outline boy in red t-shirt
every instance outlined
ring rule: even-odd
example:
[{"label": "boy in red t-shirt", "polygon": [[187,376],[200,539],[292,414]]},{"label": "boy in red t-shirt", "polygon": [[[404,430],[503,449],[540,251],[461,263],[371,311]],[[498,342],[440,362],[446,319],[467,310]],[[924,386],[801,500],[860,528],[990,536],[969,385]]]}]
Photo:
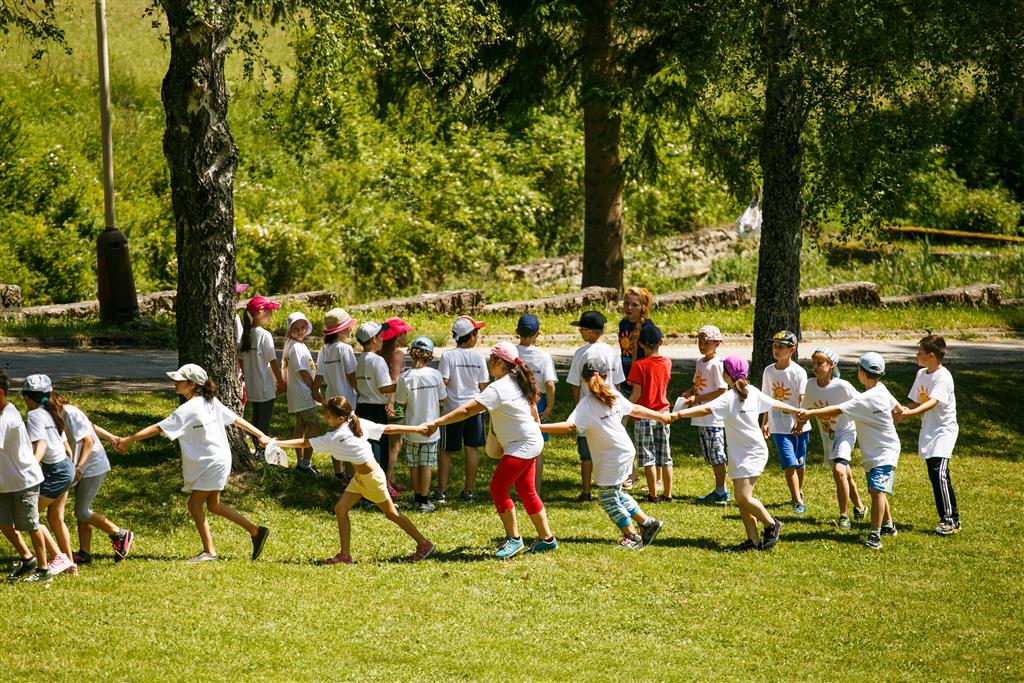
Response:
[{"label": "boy in red t-shirt", "polygon": [[[644,357],[634,361],[626,381],[632,385],[631,402],[657,412],[668,412],[670,407],[666,394],[671,372],[671,361],[659,353],[663,338],[661,330],[652,324],[641,329],[638,341],[644,352]],[[672,502],[672,462],[669,442],[670,426],[654,420],[634,419],[634,433],[639,467],[644,468],[649,493],[647,498],[648,502]],[[663,494],[659,499],[657,487],[659,477],[663,488]]]}]

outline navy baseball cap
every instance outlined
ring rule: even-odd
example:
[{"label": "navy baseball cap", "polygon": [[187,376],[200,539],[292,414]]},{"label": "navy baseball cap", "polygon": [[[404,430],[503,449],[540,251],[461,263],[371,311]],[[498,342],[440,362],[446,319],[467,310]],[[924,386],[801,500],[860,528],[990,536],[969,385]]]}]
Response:
[{"label": "navy baseball cap", "polygon": [[782,330],[773,335],[771,341],[774,343],[779,343],[794,347],[798,347],[798,340],[796,334],[787,330]]},{"label": "navy baseball cap", "polygon": [[587,311],[582,313],[578,321],[571,322],[570,325],[581,328],[600,331],[603,330],[607,323],[606,317],[598,311]]},{"label": "navy baseball cap", "polygon": [[516,331],[519,336],[528,337],[538,333],[540,329],[540,321],[536,316],[530,313],[524,313],[519,319],[517,323]]},{"label": "navy baseball cap", "polygon": [[652,323],[651,324],[642,326],[639,333],[638,340],[640,344],[649,347],[654,347],[662,342],[664,335],[660,329]]}]

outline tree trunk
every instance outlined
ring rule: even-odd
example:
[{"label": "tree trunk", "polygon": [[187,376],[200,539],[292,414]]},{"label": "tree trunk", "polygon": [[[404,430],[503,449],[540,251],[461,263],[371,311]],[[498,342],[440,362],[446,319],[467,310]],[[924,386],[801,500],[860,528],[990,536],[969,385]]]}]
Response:
[{"label": "tree trunk", "polygon": [[801,135],[805,119],[801,97],[803,85],[800,63],[800,51],[794,0],[766,0],[763,18],[763,53],[767,69],[764,116],[760,150],[760,160],[763,176],[762,222],[754,324],[754,346],[751,379],[759,383],[763,368],[773,362],[770,339],[777,331],[787,329],[800,336],[800,257],[804,215]]},{"label": "tree trunk", "polygon": [[585,164],[584,171],[584,189],[585,209],[582,286],[606,286],[622,290],[624,265],[623,252],[624,227],[622,213],[624,177],[619,151],[621,119],[617,109],[618,89],[613,22],[615,0],[595,0],[582,4],[583,28],[581,62],[581,98],[583,103]]},{"label": "tree trunk", "polygon": [[[235,15],[224,0],[210,0],[205,16],[197,13],[196,4],[187,0],[161,0],[168,22],[171,52],[169,67],[160,90],[167,120],[163,144],[170,171],[172,204],[176,227],[176,252],[178,267],[176,322],[180,363],[195,363],[203,367],[218,386],[218,394],[223,403],[237,412],[241,407],[234,337],[235,297],[235,235],[233,205],[233,182],[238,154],[227,122],[228,96],[224,75],[225,56]],[[228,429],[235,467],[252,468],[255,462],[238,429]]]}]

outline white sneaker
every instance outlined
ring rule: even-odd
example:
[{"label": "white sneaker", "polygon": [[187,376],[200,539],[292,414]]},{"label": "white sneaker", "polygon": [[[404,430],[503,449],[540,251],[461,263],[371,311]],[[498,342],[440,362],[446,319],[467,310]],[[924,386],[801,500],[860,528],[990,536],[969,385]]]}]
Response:
[{"label": "white sneaker", "polygon": [[73,574],[77,574],[77,566],[63,553],[59,553],[47,564],[47,574],[52,577],[60,574],[66,571]]},{"label": "white sneaker", "polygon": [[204,551],[198,555],[188,560],[189,563],[195,563],[209,561],[215,561],[219,559],[219,555],[210,554]]}]

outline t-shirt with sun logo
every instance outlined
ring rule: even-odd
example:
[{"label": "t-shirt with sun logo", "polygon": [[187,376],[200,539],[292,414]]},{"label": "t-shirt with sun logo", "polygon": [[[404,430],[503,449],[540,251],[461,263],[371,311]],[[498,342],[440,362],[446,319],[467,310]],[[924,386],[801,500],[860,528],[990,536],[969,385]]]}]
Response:
[{"label": "t-shirt with sun logo", "polygon": [[[767,367],[763,370],[761,391],[772,398],[795,407],[800,407],[800,397],[805,394],[808,378],[807,373],[797,362],[791,362],[786,369],[778,369],[774,364]],[[773,434],[792,434],[795,419],[792,415],[778,411],[770,411],[768,415],[769,432]],[[810,431],[811,427],[809,422],[803,426],[802,432]]]},{"label": "t-shirt with sun logo", "polygon": [[937,405],[921,415],[921,424],[918,456],[923,459],[951,457],[959,430],[956,415],[956,404],[954,384],[951,374],[944,366],[929,374],[925,368],[919,370],[908,396],[911,401],[922,404],[933,398],[938,401]]},{"label": "t-shirt with sun logo", "polygon": [[[705,362],[703,357],[697,360],[693,379],[694,391],[696,395],[706,394],[722,388],[728,388],[724,378],[722,361],[716,356]],[[696,417],[691,419],[691,425],[697,427],[723,427],[724,423],[722,418],[711,415]]]},{"label": "t-shirt with sun logo", "polygon": [[[824,387],[819,386],[816,380],[809,380],[806,387],[804,405],[810,409],[816,409],[839,405],[857,396],[858,392],[848,381],[837,378],[831,378],[828,385]],[[816,418],[818,424],[826,460],[830,460],[829,455],[833,453],[833,444],[837,437],[851,439],[851,445],[856,438],[856,424],[847,414],[841,414],[830,418]]]}]

